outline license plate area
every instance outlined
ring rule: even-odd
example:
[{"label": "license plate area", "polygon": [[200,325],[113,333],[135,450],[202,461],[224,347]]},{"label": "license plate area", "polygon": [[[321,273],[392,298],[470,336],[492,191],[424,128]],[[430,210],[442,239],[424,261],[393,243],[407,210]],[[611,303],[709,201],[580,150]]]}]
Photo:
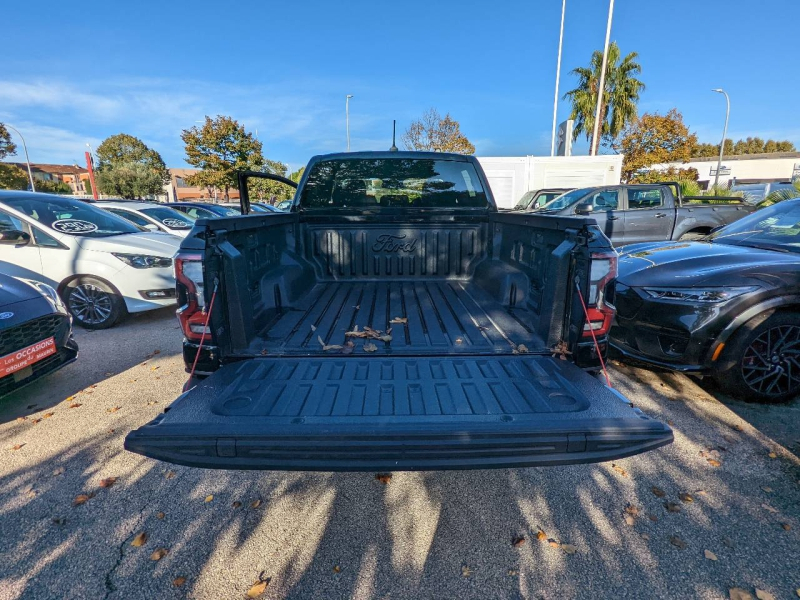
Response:
[{"label": "license plate area", "polygon": [[15,381],[19,381],[29,376],[32,372],[31,366],[36,363],[56,353],[57,349],[54,336],[48,338],[6,355],[0,358],[0,377],[4,377],[10,375],[14,375]]}]

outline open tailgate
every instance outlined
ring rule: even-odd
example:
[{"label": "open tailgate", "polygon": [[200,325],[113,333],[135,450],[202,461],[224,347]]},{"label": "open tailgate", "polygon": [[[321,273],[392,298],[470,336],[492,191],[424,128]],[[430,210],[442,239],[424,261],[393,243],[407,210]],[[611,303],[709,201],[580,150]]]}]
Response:
[{"label": "open tailgate", "polygon": [[375,357],[257,358],[227,365],[184,394],[154,421],[128,434],[125,449],[168,462],[205,468],[336,471],[421,470],[516,467],[588,463],[629,456],[666,445],[674,439],[670,428],[633,408],[627,400],[569,362],[533,355],[425,358]]}]

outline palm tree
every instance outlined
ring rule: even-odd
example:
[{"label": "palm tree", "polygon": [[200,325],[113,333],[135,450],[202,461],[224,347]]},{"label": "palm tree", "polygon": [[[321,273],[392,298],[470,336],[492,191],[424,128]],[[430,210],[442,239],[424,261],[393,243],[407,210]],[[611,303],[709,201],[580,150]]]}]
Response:
[{"label": "palm tree", "polygon": [[[601,108],[601,129],[599,137],[608,139],[612,141],[619,136],[625,126],[637,117],[637,103],[641,92],[645,89],[645,85],[634,76],[641,73],[641,65],[636,61],[638,54],[632,51],[620,61],[620,51],[615,41],[609,45],[609,51]],[[569,99],[572,104],[572,113],[570,118],[575,120],[573,139],[582,133],[590,140],[593,133],[598,90],[603,56],[602,51],[595,51],[592,56],[589,68],[579,67],[570,72],[579,78],[578,86],[564,95],[564,99]],[[591,140],[596,153],[599,144],[599,140]]]},{"label": "palm tree", "polygon": [[772,192],[762,201],[757,205],[759,208],[763,208],[785,200],[800,197],[800,180],[796,180],[792,182],[794,187],[778,189]]}]

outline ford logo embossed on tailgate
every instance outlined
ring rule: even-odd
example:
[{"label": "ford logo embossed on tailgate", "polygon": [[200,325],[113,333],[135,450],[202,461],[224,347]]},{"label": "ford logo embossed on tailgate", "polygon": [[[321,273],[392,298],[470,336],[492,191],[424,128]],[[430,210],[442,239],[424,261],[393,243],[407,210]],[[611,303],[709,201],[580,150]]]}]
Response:
[{"label": "ford logo embossed on tailgate", "polygon": [[417,239],[406,240],[406,234],[400,235],[382,234],[377,237],[375,242],[372,247],[373,252],[413,252],[416,248]]},{"label": "ford logo embossed on tailgate", "polygon": [[8,319],[14,316],[14,313],[12,312],[4,312],[0,313],[0,320],[3,320]]}]

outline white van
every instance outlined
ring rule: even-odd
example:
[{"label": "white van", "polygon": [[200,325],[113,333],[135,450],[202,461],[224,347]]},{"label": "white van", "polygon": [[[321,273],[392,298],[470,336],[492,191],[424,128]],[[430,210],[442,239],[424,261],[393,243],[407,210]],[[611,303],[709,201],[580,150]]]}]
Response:
[{"label": "white van", "polygon": [[175,303],[175,281],[172,266],[172,258],[179,248],[181,239],[166,233],[150,232],[122,218],[77,199],[46,194],[0,190],[0,273],[42,281],[56,288],[78,324],[89,329],[104,329],[112,326],[128,313],[146,311]]}]

